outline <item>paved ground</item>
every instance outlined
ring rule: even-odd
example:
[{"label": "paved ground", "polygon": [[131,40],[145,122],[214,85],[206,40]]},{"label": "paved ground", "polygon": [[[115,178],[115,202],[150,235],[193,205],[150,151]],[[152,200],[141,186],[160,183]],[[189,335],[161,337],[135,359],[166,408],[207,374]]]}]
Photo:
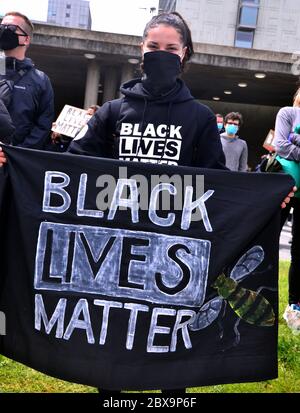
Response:
[{"label": "paved ground", "polygon": [[291,223],[287,222],[284,226],[281,233],[280,239],[279,254],[279,258],[282,260],[290,260],[290,247],[289,240],[291,240]]}]

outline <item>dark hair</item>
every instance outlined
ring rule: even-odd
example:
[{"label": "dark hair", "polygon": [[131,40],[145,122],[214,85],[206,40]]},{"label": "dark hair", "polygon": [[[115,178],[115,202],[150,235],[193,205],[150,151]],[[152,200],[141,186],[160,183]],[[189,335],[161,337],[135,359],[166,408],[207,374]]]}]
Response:
[{"label": "dark hair", "polygon": [[221,114],[218,113],[214,115],[217,117],[215,118],[220,117],[224,119],[224,116]]},{"label": "dark hair", "polygon": [[180,35],[183,43],[184,47],[187,47],[186,52],[182,62],[182,68],[184,68],[186,62],[191,58],[194,53],[191,32],[187,24],[183,18],[179,13],[175,12],[168,13],[164,12],[155,16],[146,24],[143,35],[143,42],[147,37],[150,29],[154,28],[161,24],[164,25],[173,27]]},{"label": "dark hair", "polygon": [[12,16],[19,17],[23,19],[25,24],[24,31],[29,35],[27,36],[31,36],[33,35],[34,27],[32,23],[31,22],[28,17],[18,12],[12,11],[11,12],[7,12],[4,16],[4,17],[8,16]]},{"label": "dark hair", "polygon": [[240,127],[243,123],[243,119],[242,115],[238,112],[232,112],[228,113],[225,117],[225,123],[229,122],[227,121],[230,120],[239,120],[239,125]]}]

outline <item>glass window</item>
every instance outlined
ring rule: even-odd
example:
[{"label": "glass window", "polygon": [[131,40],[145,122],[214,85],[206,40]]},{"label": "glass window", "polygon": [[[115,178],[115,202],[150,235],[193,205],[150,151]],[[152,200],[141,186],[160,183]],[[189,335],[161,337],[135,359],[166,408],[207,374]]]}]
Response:
[{"label": "glass window", "polygon": [[259,5],[260,1],[261,0],[243,0],[241,1],[242,5],[249,3],[247,4]]},{"label": "glass window", "polygon": [[68,17],[66,18],[70,17],[70,13],[66,13],[65,17]]},{"label": "glass window", "polygon": [[252,48],[254,35],[254,31],[250,30],[249,31],[237,30],[236,33],[235,46],[237,47],[248,48]]},{"label": "glass window", "polygon": [[71,4],[67,4],[66,7],[67,9],[71,9]]},{"label": "glass window", "polygon": [[252,27],[256,27],[257,21],[258,12],[258,8],[254,7],[250,7],[244,6],[240,8],[240,16],[239,25],[243,26]]}]

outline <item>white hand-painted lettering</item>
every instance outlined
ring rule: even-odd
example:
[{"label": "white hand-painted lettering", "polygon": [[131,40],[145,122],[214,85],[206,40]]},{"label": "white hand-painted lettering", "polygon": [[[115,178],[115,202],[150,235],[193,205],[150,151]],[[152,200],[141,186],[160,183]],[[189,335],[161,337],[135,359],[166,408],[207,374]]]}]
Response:
[{"label": "white hand-painted lettering", "polygon": [[[135,336],[137,332],[137,325],[141,323],[145,324],[145,317],[142,315],[151,311],[148,306],[135,303],[123,303],[115,301],[100,300],[96,299],[89,303],[86,299],[80,298],[73,309],[67,298],[59,298],[54,310],[46,307],[42,294],[35,294],[35,329],[45,334],[50,335],[57,325],[55,336],[57,339],[72,340],[73,335],[77,329],[85,331],[87,343],[91,345],[98,345],[102,346],[109,345],[107,338],[111,330],[115,328],[114,324],[119,316],[118,314],[111,314],[111,308],[115,312],[129,310],[130,313],[127,331],[120,331],[118,345],[122,337],[127,337],[123,344],[127,350],[132,351],[134,347]],[[174,352],[183,345],[185,349],[189,350],[192,346],[187,325],[190,320],[196,316],[196,312],[192,310],[177,310],[169,308],[160,308],[154,307],[151,314],[146,318],[147,322],[146,328],[147,338],[145,343],[147,352],[158,353]],[[95,322],[91,322],[91,313],[93,306],[98,307],[104,307],[101,315],[101,311]],[[163,342],[169,345],[158,345],[161,339],[160,335],[163,335]],[[99,340],[95,339],[96,335],[99,334],[99,324],[100,330]],[[159,316],[163,316],[160,321]],[[182,339],[178,339],[179,334]],[[186,321],[181,320],[185,317]]]},{"label": "white hand-painted lettering", "polygon": [[[68,192],[62,189],[66,187],[70,184],[70,178],[67,174],[60,172],[52,171],[48,171],[45,173],[44,186],[43,209],[44,213],[45,212],[63,213],[68,210],[71,204],[71,198]],[[55,194],[60,196],[63,201],[62,205],[58,206],[51,206],[50,203],[51,194]],[[56,179],[61,177],[62,181],[57,183],[53,182],[53,178]]]},{"label": "white hand-painted lettering", "polygon": [[152,189],[149,207],[149,217],[152,222],[157,225],[162,226],[171,226],[174,224],[175,218],[175,214],[173,213],[169,213],[166,219],[158,216],[156,212],[158,197],[161,191],[168,191],[171,195],[176,195],[177,192],[176,187],[168,183],[161,183],[156,186]]},{"label": "white hand-painted lettering", "polygon": [[182,229],[187,230],[189,229],[192,219],[192,213],[195,208],[199,208],[201,213],[204,225],[207,232],[213,232],[210,222],[205,204],[205,203],[214,193],[213,189],[206,192],[199,198],[192,202],[193,192],[193,187],[187,185],[184,201],[184,205],[182,214],[181,227]]},{"label": "white hand-painted lettering", "polygon": [[59,291],[73,291],[105,295],[111,297],[124,297],[138,299],[156,303],[185,305],[190,307],[202,305],[205,295],[210,252],[210,241],[195,239],[153,233],[132,231],[120,229],[58,224],[42,222],[40,228],[37,249],[35,271],[35,288]]}]

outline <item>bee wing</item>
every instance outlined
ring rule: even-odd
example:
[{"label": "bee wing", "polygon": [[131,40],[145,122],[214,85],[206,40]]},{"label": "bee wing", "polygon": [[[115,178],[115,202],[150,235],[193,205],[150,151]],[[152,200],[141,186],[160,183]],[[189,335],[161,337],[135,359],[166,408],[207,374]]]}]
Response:
[{"label": "bee wing", "polygon": [[236,281],[240,281],[246,277],[249,273],[253,272],[256,267],[263,261],[264,257],[264,252],[261,246],[256,245],[249,250],[239,259],[237,263],[232,270],[229,277]]},{"label": "bee wing", "polygon": [[189,322],[189,327],[191,331],[197,331],[205,328],[211,324],[218,316],[220,312],[222,307],[223,300],[221,297],[217,297],[209,301],[203,306],[202,306],[197,314],[192,319],[190,324]]}]

